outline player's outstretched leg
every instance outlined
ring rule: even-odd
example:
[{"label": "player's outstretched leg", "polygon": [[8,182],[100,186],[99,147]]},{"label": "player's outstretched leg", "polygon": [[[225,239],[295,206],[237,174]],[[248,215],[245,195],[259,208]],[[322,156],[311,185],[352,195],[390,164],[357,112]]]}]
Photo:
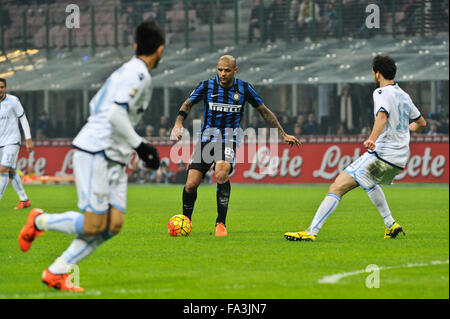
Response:
[{"label": "player's outstretched leg", "polygon": [[215,236],[227,236],[226,221],[227,214],[229,201],[231,190],[231,185],[229,179],[229,173],[231,169],[231,164],[227,162],[223,161],[216,162],[215,170],[215,174],[217,182],[216,198],[217,204],[217,210],[218,216],[216,220],[216,229]]},{"label": "player's outstretched leg", "polygon": [[119,233],[124,221],[124,213],[113,207],[111,207],[108,214],[100,215],[89,212],[85,213],[86,218],[84,219],[83,226],[79,229],[80,233],[72,242],[68,248],[43,272],[42,281],[50,287],[62,290],[79,291],[83,291],[83,289],[78,287],[74,287],[68,279],[70,270],[81,261],[93,253],[101,244],[110,239],[115,235]]},{"label": "player's outstretched leg", "polygon": [[329,191],[325,198],[322,202],[317,211],[310,226],[305,231],[295,232],[288,232],[284,235],[287,240],[296,241],[314,241],[316,238],[318,233],[326,221],[337,208],[343,195],[349,191],[359,186],[359,185],[350,175],[343,171],[336,179],[329,189]]},{"label": "player's outstretched leg", "polygon": [[11,183],[18,196],[20,201],[14,209],[16,210],[26,208],[30,206],[31,206],[31,202],[28,197],[22,184],[21,178],[20,177],[16,171],[15,170],[9,172],[9,176],[11,180]]},{"label": "player's outstretched leg", "polygon": [[405,236],[405,234],[402,228],[393,218],[387,202],[384,193],[382,189],[379,185],[375,185],[372,189],[368,190],[367,189],[367,193],[372,202],[375,206],[379,212],[384,221],[385,227],[385,233],[384,238],[387,239],[396,238],[398,234],[402,232]]}]

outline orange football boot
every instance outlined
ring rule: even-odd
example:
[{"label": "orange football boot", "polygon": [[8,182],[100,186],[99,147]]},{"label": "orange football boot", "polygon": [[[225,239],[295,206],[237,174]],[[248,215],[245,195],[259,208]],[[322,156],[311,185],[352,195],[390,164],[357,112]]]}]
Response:
[{"label": "orange football boot", "polygon": [[217,223],[216,228],[215,236],[227,236],[227,232],[226,228],[224,224],[220,222],[221,223]]},{"label": "orange football boot", "polygon": [[21,209],[27,208],[27,207],[31,206],[31,201],[29,200],[25,201],[20,201],[14,209],[16,210]]},{"label": "orange football boot", "polygon": [[35,226],[34,222],[37,216],[45,212],[40,209],[36,208],[31,210],[28,216],[27,222],[25,226],[21,230],[18,238],[19,240],[19,244],[20,248],[23,252],[27,252],[30,248],[35,238],[43,233],[43,231],[38,230]]},{"label": "orange football boot", "polygon": [[43,272],[42,277],[42,282],[48,286],[48,287],[52,287],[59,290],[64,291],[83,292],[84,290],[83,288],[79,287],[75,287],[71,281],[70,280],[70,274],[66,273],[67,274],[53,274],[47,269]]}]

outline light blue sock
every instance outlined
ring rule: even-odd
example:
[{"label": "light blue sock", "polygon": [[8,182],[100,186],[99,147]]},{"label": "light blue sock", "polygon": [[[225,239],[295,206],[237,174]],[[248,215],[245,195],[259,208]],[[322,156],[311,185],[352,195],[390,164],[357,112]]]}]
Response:
[{"label": "light blue sock", "polygon": [[68,211],[68,212],[56,214],[51,214],[45,213],[40,215],[36,217],[35,222],[36,227],[40,230],[47,231],[49,230],[54,231],[58,231],[67,234],[72,235],[76,234],[83,235],[84,233],[84,215],[78,212],[72,211]]},{"label": "light blue sock", "polygon": [[9,181],[9,174],[7,173],[0,173],[0,199],[1,199],[5,191]]},{"label": "light blue sock", "polygon": [[74,239],[70,245],[63,253],[60,257],[56,259],[54,263],[48,268],[51,273],[56,274],[63,274],[68,272],[72,265],[78,264],[82,260],[87,257],[95,251],[100,245],[114,236],[115,235],[108,230],[105,230],[102,234],[94,236],[81,235]]},{"label": "light blue sock", "polygon": [[308,233],[316,236],[326,221],[336,209],[341,199],[341,197],[336,194],[332,193],[328,193],[324,200],[323,200],[316,213],[310,226],[306,231]]},{"label": "light blue sock", "polygon": [[20,201],[28,201],[28,198],[25,191],[21,181],[21,179],[17,172],[13,172],[15,173],[10,175],[12,185],[19,197]]}]

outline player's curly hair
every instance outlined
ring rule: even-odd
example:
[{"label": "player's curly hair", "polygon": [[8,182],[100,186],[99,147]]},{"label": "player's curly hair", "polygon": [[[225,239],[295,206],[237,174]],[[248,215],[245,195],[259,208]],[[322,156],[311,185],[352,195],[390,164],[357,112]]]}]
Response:
[{"label": "player's curly hair", "polygon": [[373,70],[375,73],[379,71],[383,76],[386,80],[393,80],[395,77],[397,68],[394,60],[392,57],[385,55],[378,55],[374,57],[372,66]]},{"label": "player's curly hair", "polygon": [[150,55],[154,53],[160,45],[164,45],[165,41],[165,36],[163,31],[156,21],[152,20],[141,22],[141,24],[137,27],[135,34],[135,41],[137,45],[136,51],[136,55]]}]

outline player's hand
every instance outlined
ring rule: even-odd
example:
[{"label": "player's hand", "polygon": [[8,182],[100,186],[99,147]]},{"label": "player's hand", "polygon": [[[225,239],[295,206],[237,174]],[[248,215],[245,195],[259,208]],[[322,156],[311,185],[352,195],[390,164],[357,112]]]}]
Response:
[{"label": "player's hand", "polygon": [[160,162],[160,160],[159,155],[157,149],[147,142],[144,141],[135,149],[138,155],[142,160],[147,168],[155,169],[155,170],[159,168]]},{"label": "player's hand", "polygon": [[184,127],[181,125],[175,125],[171,132],[170,139],[171,140],[181,140],[182,137],[184,132]]},{"label": "player's hand", "polygon": [[31,139],[28,139],[24,142],[26,142],[26,148],[29,154],[30,153],[34,151],[34,144]]},{"label": "player's hand", "polygon": [[367,139],[363,144],[365,148],[366,148],[373,151],[375,148],[375,142],[371,141],[373,140]]},{"label": "player's hand", "polygon": [[282,135],[283,141],[290,144],[292,146],[294,145],[298,147],[301,145],[300,139],[299,141],[295,136],[284,134],[286,135]]}]

